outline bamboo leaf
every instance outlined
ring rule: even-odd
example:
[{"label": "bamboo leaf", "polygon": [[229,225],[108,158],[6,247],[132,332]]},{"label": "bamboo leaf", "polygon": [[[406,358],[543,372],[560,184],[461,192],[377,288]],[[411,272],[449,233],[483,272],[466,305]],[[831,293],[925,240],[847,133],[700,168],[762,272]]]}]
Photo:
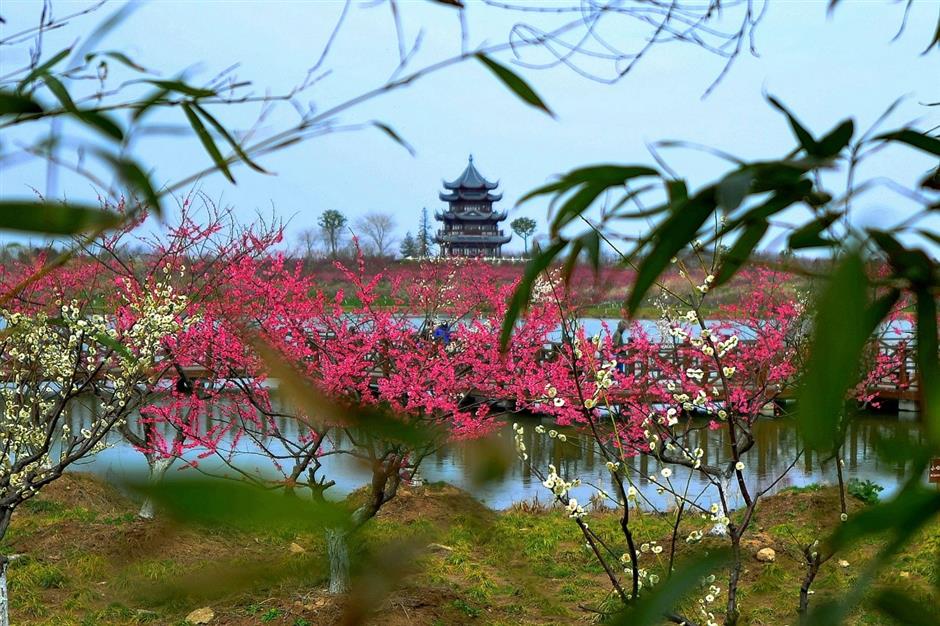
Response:
[{"label": "bamboo leaf", "polygon": [[81,122],[118,141],[123,141],[124,133],[116,123],[102,113],[95,111],[84,111],[77,108],[65,86],[56,78],[46,73],[43,77],[44,83],[60,102],[63,108]]},{"label": "bamboo leaf", "polygon": [[71,47],[62,50],[45,62],[41,64],[31,71],[17,86],[17,91],[21,91],[40,76],[47,74],[50,69],[67,57],[71,51]]},{"label": "bamboo leaf", "polygon": [[372,124],[405,149],[407,150],[412,157],[416,156],[416,152],[412,145],[406,141],[391,127],[379,121],[373,121]]},{"label": "bamboo leaf", "polygon": [[121,219],[119,215],[96,207],[80,205],[24,200],[0,201],[0,229],[55,235],[70,235],[109,227],[118,223]]},{"label": "bamboo leaf", "polygon": [[231,173],[227,162],[221,153],[204,125],[194,111],[188,104],[184,103],[182,108],[191,126],[205,149],[217,167],[230,182],[235,183],[235,180]]},{"label": "bamboo leaf", "polygon": [[754,179],[754,173],[746,168],[733,172],[728,175],[718,183],[717,196],[718,205],[730,212],[736,209],[742,202],[749,192]]},{"label": "bamboo leaf", "polygon": [[531,259],[527,264],[522,278],[512,294],[503,323],[500,336],[500,345],[502,351],[507,349],[516,322],[527,307],[535,281],[538,277],[556,258],[568,243],[563,240],[558,240],[539,254]]},{"label": "bamboo leaf", "polygon": [[178,80],[159,80],[150,79],[142,81],[161,88],[167,91],[179,93],[196,98],[211,97],[217,95],[214,90],[194,87]]},{"label": "bamboo leaf", "polygon": [[43,109],[41,105],[27,95],[0,89],[0,115],[17,115],[27,113],[42,113]]},{"label": "bamboo leaf", "polygon": [[554,118],[554,115],[544,102],[528,84],[524,80],[511,70],[491,59],[483,53],[476,53],[476,58],[482,63],[505,85],[522,100],[532,106],[540,109]]},{"label": "bamboo leaf", "polygon": [[678,567],[666,583],[653,588],[650,592],[646,592],[626,610],[612,620],[612,624],[619,626],[643,626],[663,623],[664,616],[669,616],[669,621],[678,623],[675,614],[676,607],[695,589],[701,585],[704,578],[727,563],[730,557],[728,550],[718,549],[701,558],[683,563]]},{"label": "bamboo leaf", "polygon": [[769,223],[763,219],[748,223],[732,248],[721,260],[721,265],[714,282],[714,288],[728,281],[748,259],[761,240],[768,229]]},{"label": "bamboo leaf", "polygon": [[787,118],[795,136],[803,149],[808,155],[815,156],[819,153],[819,145],[809,132],[783,104],[773,96],[768,96],[768,100],[772,106],[782,112]]},{"label": "bamboo leaf", "polygon": [[162,211],[162,206],[159,197],[151,183],[149,177],[136,162],[130,159],[117,157],[102,151],[98,153],[101,157],[111,163],[119,179],[131,189],[140,192],[151,209],[159,215]]},{"label": "bamboo leaf", "polygon": [[311,425],[327,426],[337,424],[356,426],[376,436],[395,441],[400,441],[413,446],[425,445],[439,438],[438,429],[429,424],[414,423],[372,405],[363,405],[342,401],[328,397],[282,355],[258,336],[245,331],[246,338],[264,363],[270,375],[278,380],[280,389],[304,412]]},{"label": "bamboo leaf", "polygon": [[653,248],[641,263],[631,292],[626,303],[631,315],[638,309],[649,289],[674,256],[685,246],[693,240],[699,229],[716,207],[716,191],[714,187],[710,187],[675,207],[672,214],[653,232]]},{"label": "bamboo leaf", "polygon": [[239,157],[243,161],[251,168],[260,173],[268,174],[269,172],[250,159],[239,144],[231,135],[224,126],[220,123],[202,107],[196,103],[192,103],[191,106],[195,110],[214,127],[216,131],[223,136]]},{"label": "bamboo leaf", "polygon": [[815,449],[831,450],[838,435],[838,421],[844,410],[847,391],[857,381],[859,361],[864,347],[874,329],[898,296],[896,291],[870,305],[866,296],[868,282],[861,255],[853,250],[836,267],[818,301],[811,351],[798,394],[798,416],[801,432],[808,446]]},{"label": "bamboo leaf", "polygon": [[854,122],[850,119],[842,122],[834,129],[818,141],[819,156],[823,158],[830,158],[835,156],[841,152],[849,143],[854,133]]},{"label": "bamboo leaf", "polygon": [[822,238],[821,234],[842,214],[834,212],[829,212],[813,220],[794,231],[788,238],[788,247],[793,250],[807,248],[832,246],[838,243],[831,239]]},{"label": "bamboo leaf", "polygon": [[873,141],[889,141],[903,143],[922,151],[936,156],[940,156],[940,139],[921,132],[910,129],[904,129],[880,135],[874,138]]}]

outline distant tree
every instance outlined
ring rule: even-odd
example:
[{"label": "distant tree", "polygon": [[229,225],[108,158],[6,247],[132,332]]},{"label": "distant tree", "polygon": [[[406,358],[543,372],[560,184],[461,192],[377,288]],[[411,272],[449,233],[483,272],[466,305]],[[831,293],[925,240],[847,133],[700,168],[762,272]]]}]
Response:
[{"label": "distant tree", "polygon": [[335,258],[337,254],[337,248],[341,238],[342,230],[346,225],[348,220],[340,211],[330,209],[323,212],[318,220],[318,224],[326,239],[329,245],[331,257]]},{"label": "distant tree", "polygon": [[411,258],[419,256],[417,242],[410,232],[407,232],[400,245],[400,252],[403,257],[407,258]]},{"label": "distant tree", "polygon": [[510,223],[511,228],[515,234],[523,238],[525,249],[525,254],[528,255],[528,237],[534,233],[536,226],[535,220],[527,217],[519,217]]},{"label": "distant tree", "polygon": [[390,254],[390,249],[394,242],[393,233],[396,224],[392,215],[388,213],[382,213],[374,212],[361,217],[356,221],[356,229],[360,235],[365,238],[368,247],[375,256],[386,256]]},{"label": "distant tree", "polygon": [[298,234],[298,256],[305,258],[312,258],[316,255],[316,251],[321,238],[321,232],[313,228],[309,228]]},{"label": "distant tree", "polygon": [[425,206],[422,210],[421,221],[419,227],[418,235],[416,239],[418,256],[423,258],[430,257],[433,252],[433,236],[427,208]]}]

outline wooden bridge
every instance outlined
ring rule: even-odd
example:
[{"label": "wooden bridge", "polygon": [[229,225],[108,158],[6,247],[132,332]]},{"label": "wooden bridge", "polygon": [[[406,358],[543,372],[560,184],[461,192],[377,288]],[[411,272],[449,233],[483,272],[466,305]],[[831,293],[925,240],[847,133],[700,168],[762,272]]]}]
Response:
[{"label": "wooden bridge", "polygon": [[[882,353],[895,357],[898,367],[870,385],[867,392],[875,395],[882,409],[890,411],[917,411],[921,403],[919,379],[916,368],[916,356],[907,339],[883,340],[878,342],[878,350]],[[633,365],[635,374],[642,376],[652,372],[653,376],[661,375],[654,360],[645,363],[625,348],[623,363]],[[770,404],[791,401],[796,397],[796,386],[791,385],[781,390],[767,389],[765,401]],[[703,379],[707,384],[721,388],[721,382],[715,371],[707,371],[700,362],[694,362],[686,356],[676,369],[682,371],[693,366],[703,368]],[[637,400],[637,395],[645,392],[635,389],[618,389],[611,392],[613,403]],[[189,379],[205,379],[212,373],[201,366],[178,368],[179,374]],[[476,401],[505,406],[512,403],[510,398],[486,397],[469,388],[466,395]],[[548,360],[556,358],[561,346],[561,342],[552,342],[543,347],[541,358]],[[672,348],[664,347],[657,357],[661,360],[674,360],[678,356]],[[377,368],[372,374],[376,383],[384,374]],[[755,388],[763,387],[763,383],[758,376]],[[173,370],[168,370],[167,377],[172,378]],[[741,345],[747,345],[748,340],[741,340]]]}]

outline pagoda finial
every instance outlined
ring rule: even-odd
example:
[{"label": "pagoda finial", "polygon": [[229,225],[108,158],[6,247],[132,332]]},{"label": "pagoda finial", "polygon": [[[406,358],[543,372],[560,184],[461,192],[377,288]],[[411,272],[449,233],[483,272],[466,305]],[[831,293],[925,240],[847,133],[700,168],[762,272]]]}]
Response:
[{"label": "pagoda finial", "polygon": [[469,155],[469,162],[472,163],[473,161],[473,156],[471,152]]}]

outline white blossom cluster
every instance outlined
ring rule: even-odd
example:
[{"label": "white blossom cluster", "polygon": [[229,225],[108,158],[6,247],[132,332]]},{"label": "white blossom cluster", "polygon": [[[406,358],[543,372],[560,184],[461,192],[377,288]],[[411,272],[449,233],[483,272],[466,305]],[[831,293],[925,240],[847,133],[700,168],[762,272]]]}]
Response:
[{"label": "white blossom cluster", "polygon": [[[135,300],[125,299],[125,305],[136,321],[129,327],[120,331],[110,318],[100,314],[85,314],[75,300],[62,304],[57,317],[44,313],[28,314],[0,309],[6,329],[0,348],[2,421],[0,429],[0,499],[18,491],[24,499],[34,495],[40,482],[80,456],[97,452],[103,447],[103,436],[110,427],[126,418],[137,386],[148,377],[159,357],[159,348],[165,338],[181,329],[179,318],[187,303],[186,297],[173,294],[171,286],[158,284]],[[80,394],[95,394],[101,402],[100,410],[75,434],[65,422],[72,404]]]},{"label": "white blossom cluster", "polygon": [[718,626],[718,622],[716,621],[714,612],[710,611],[710,607],[717,599],[721,592],[721,588],[715,585],[715,575],[709,575],[703,582],[703,586],[707,585],[704,595],[698,599],[698,609],[700,614],[705,620],[706,626]]}]

